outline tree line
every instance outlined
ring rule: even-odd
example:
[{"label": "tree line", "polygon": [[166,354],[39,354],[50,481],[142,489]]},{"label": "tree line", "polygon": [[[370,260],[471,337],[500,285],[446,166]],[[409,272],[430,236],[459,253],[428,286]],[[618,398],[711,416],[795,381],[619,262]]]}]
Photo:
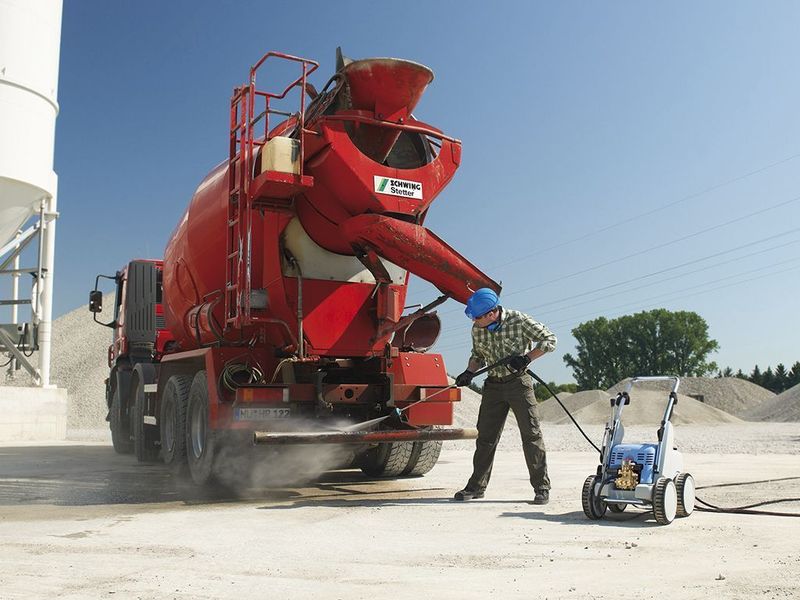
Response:
[{"label": "tree line", "polygon": [[779,363],[774,370],[769,365],[763,373],[757,364],[748,375],[744,373],[739,369],[735,374],[729,366],[717,373],[717,377],[735,377],[749,381],[778,394],[799,384],[800,384],[800,361],[797,361],[788,371],[782,363]]}]

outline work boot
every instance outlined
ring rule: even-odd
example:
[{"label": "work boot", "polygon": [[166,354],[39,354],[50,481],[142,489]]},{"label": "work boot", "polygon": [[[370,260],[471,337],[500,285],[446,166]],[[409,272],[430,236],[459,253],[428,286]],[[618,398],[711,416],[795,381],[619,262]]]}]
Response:
[{"label": "work boot", "polygon": [[545,489],[541,489],[535,491],[535,497],[532,504],[539,505],[546,505],[549,501],[549,490]]},{"label": "work boot", "polygon": [[455,493],[454,500],[459,501],[467,501],[475,499],[479,499],[484,497],[484,492],[482,491],[470,490],[469,488],[465,488]]}]

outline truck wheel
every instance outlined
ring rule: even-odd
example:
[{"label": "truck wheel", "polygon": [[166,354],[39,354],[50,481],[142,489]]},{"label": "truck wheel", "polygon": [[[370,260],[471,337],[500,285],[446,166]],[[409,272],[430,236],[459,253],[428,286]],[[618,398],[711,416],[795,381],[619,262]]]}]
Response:
[{"label": "truck wheel", "polygon": [[582,490],[582,505],[584,513],[589,519],[596,520],[602,519],[606,511],[607,505],[595,494],[594,489],[598,479],[597,475],[590,475],[584,482]]},{"label": "truck wheel", "polygon": [[405,476],[421,476],[429,472],[435,465],[438,460],[442,446],[442,442],[437,440],[432,441],[414,442],[408,463],[402,474]]},{"label": "truck wheel", "polygon": [[146,410],[146,398],[144,390],[144,383],[139,377],[135,377],[135,382],[133,392],[132,428],[134,441],[134,449],[136,457],[139,462],[155,462],[158,458],[159,451],[158,442],[159,437],[156,430],[153,426],[144,424],[144,417]]},{"label": "truck wheel", "polygon": [[675,479],[675,484],[678,502],[676,515],[679,517],[687,517],[694,511],[695,499],[695,485],[693,477],[688,473],[680,473]]},{"label": "truck wheel", "polygon": [[112,398],[109,420],[113,447],[116,453],[121,454],[131,454],[133,451],[133,444],[130,438],[129,430],[125,425],[128,421],[123,409],[120,396],[119,388],[115,388]]},{"label": "truck wheel", "polygon": [[408,465],[412,450],[413,443],[409,442],[396,442],[390,443],[378,444],[376,447],[369,450],[363,455],[360,462],[360,466],[362,470],[366,475],[374,477],[396,477],[402,474]]},{"label": "truck wheel", "polygon": [[657,522],[662,525],[668,525],[673,521],[677,513],[678,499],[675,483],[670,478],[660,477],[656,482],[654,487],[652,505],[653,503],[653,513]]},{"label": "truck wheel", "polygon": [[206,372],[202,369],[194,376],[189,391],[186,418],[186,428],[185,442],[189,471],[194,482],[199,485],[204,485],[212,481],[213,475],[213,470],[216,447],[216,432],[209,427],[209,406],[207,380]]},{"label": "truck wheel", "polygon": [[188,398],[192,380],[191,376],[183,375],[170,376],[165,386],[161,403],[159,420],[162,456],[164,463],[179,470],[186,465],[186,414]]}]

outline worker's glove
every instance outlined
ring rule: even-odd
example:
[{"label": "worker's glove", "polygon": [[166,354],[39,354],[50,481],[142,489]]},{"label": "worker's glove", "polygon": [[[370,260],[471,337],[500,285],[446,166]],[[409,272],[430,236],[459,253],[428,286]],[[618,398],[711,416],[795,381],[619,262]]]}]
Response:
[{"label": "worker's glove", "polygon": [[461,387],[468,386],[472,382],[474,375],[473,371],[466,370],[460,374],[456,377],[455,382],[456,386]]},{"label": "worker's glove", "polygon": [[524,371],[527,367],[530,364],[531,360],[528,355],[518,355],[520,356],[515,356],[509,359],[507,365],[513,372],[518,373]]}]

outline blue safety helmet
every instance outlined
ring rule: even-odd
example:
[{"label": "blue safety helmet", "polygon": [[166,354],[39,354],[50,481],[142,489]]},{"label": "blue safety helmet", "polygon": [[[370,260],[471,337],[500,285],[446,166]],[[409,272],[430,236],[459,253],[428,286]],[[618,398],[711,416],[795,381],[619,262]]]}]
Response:
[{"label": "blue safety helmet", "polygon": [[472,320],[487,313],[497,307],[499,300],[497,293],[489,288],[479,288],[467,301],[465,311],[466,316]]}]

